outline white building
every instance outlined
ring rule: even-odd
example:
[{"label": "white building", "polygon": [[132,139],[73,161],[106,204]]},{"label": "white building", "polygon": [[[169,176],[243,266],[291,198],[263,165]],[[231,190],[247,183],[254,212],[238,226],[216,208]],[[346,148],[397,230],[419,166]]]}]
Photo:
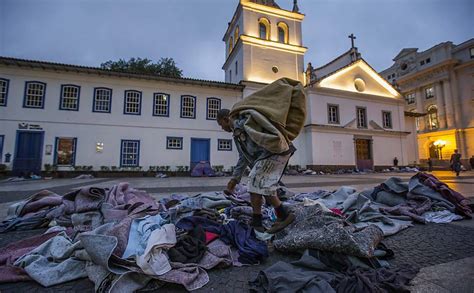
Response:
[{"label": "white building", "polygon": [[420,159],[424,161],[431,157],[436,164],[446,165],[455,149],[459,150],[464,161],[464,166],[469,167],[467,161],[474,153],[474,38],[455,46],[452,42],[443,42],[421,52],[416,48],[405,48],[393,59],[394,63],[391,67],[381,72],[382,76],[398,86],[406,98],[406,111],[411,112],[426,113],[426,117],[418,119],[418,151]]},{"label": "white building", "polygon": [[[391,85],[377,74],[360,56],[355,47],[324,66],[315,69],[310,66],[304,71],[304,54],[308,48],[303,47],[301,25],[304,18],[295,4],[293,11],[281,10],[273,0],[241,0],[224,36],[226,44],[225,82],[212,81],[184,78],[169,78],[137,74],[112,72],[96,68],[17,59],[4,57],[0,58],[0,154],[3,162],[16,172],[39,171],[45,164],[57,165],[59,169],[69,170],[74,166],[91,166],[98,171],[102,166],[147,169],[151,166],[169,166],[173,169],[203,160],[229,168],[235,164],[238,156],[228,133],[221,131],[214,118],[220,108],[230,108],[237,101],[278,78],[287,77],[299,80],[307,86],[307,124],[295,143],[298,150],[289,163],[317,168],[337,168],[346,167],[373,168],[391,166],[394,158],[398,158],[400,165],[406,165],[418,159],[409,149],[414,149],[414,118],[404,117],[404,99]],[[13,158],[10,162],[5,162],[7,153]]]}]

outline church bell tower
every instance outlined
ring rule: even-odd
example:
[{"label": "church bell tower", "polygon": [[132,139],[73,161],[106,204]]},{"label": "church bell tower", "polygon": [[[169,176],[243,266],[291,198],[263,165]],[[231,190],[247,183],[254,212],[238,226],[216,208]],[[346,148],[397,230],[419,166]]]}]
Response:
[{"label": "church bell tower", "polygon": [[305,15],[300,13],[296,0],[294,0],[292,11],[283,9],[273,0],[240,0],[232,19],[223,38],[226,45],[226,60],[222,68],[225,72],[225,82],[236,83],[243,81],[263,83],[270,83],[282,77],[287,77],[304,82],[304,55],[307,49],[302,42],[302,22]]}]

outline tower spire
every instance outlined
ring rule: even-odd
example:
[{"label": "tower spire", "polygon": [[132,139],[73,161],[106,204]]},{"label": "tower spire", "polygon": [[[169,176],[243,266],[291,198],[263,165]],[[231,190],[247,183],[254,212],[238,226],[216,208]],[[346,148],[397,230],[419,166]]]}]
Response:
[{"label": "tower spire", "polygon": [[297,13],[299,12],[299,8],[297,2],[297,0],[294,0],[293,7],[292,11]]}]

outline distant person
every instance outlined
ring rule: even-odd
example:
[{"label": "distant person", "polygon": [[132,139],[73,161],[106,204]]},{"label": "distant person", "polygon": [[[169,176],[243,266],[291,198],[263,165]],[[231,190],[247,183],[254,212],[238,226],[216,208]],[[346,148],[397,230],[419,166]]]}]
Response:
[{"label": "distant person", "polygon": [[427,162],[428,164],[428,171],[431,172],[432,172],[433,167],[433,163],[430,157]]},{"label": "distant person", "polygon": [[470,163],[471,169],[474,170],[474,154],[470,159],[469,161]]},{"label": "distant person", "polygon": [[459,154],[457,148],[455,151],[454,149],[454,154],[451,155],[450,162],[453,172],[457,173],[456,174],[458,177],[461,170],[461,154]]},{"label": "distant person", "polygon": [[393,164],[396,168],[398,166],[398,162],[399,162],[397,157],[396,156],[393,160]]}]

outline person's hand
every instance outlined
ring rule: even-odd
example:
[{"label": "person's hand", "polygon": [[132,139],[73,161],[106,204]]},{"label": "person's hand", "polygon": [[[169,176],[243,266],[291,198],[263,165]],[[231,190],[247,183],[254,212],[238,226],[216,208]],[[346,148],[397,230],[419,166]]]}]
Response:
[{"label": "person's hand", "polygon": [[228,195],[232,195],[234,192],[234,190],[238,182],[236,181],[238,180],[232,179],[228,182],[226,190],[224,190],[224,193]]}]

